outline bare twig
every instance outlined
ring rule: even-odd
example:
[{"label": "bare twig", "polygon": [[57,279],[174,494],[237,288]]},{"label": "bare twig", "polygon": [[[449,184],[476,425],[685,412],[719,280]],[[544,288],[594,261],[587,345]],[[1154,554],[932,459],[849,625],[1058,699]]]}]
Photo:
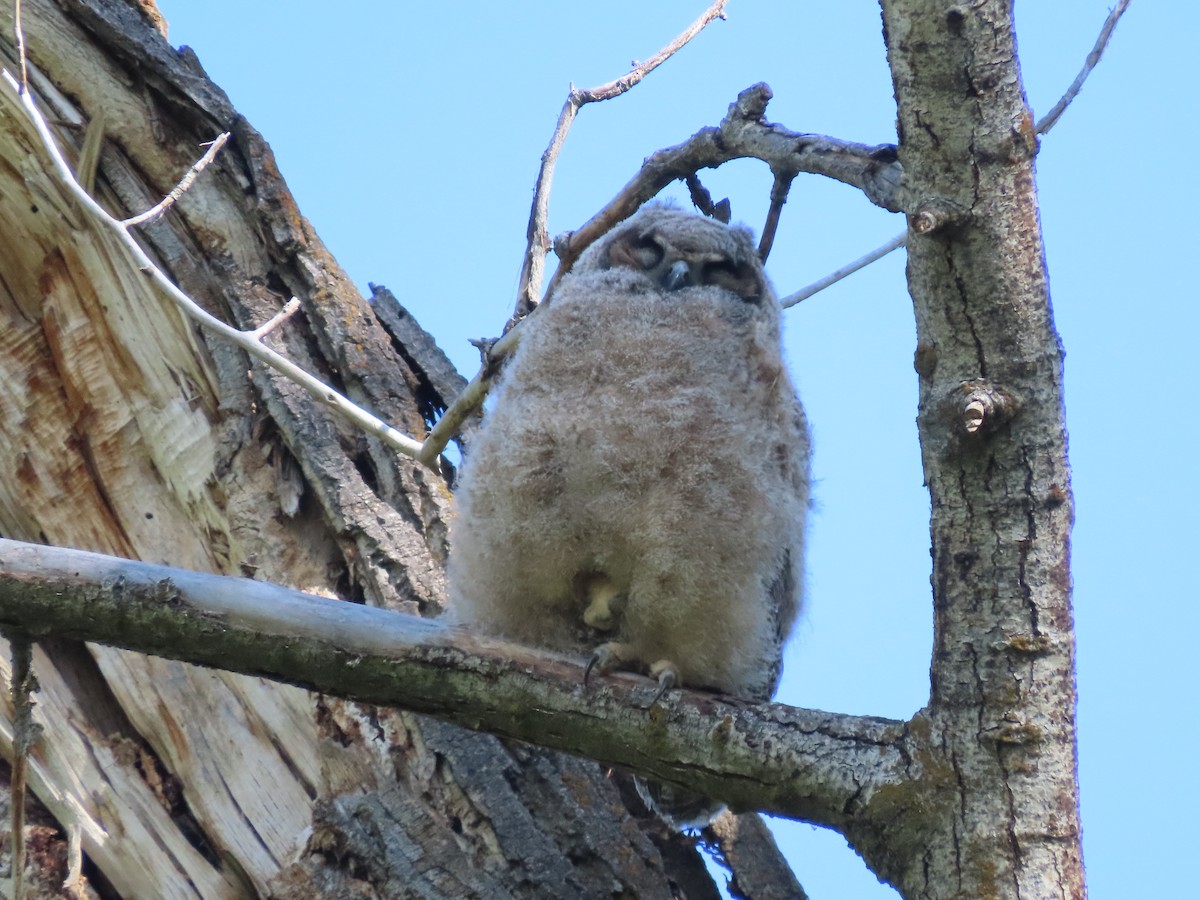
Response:
[{"label": "bare twig", "polygon": [[770,195],[771,205],[760,236],[758,255],[761,261],[765,263],[770,253],[777,229],[782,208],[787,199],[791,184],[795,177],[795,173],[776,174]]},{"label": "bare twig", "polygon": [[593,242],[636,211],[672,181],[737,158],[757,158],[767,163],[779,178],[803,173],[822,174],[859,188],[876,204],[893,211],[902,210],[904,197],[900,182],[900,169],[894,145],[864,145],[819,135],[798,133],[765,121],[764,113],[773,92],[761,82],[743,91],[718,126],[703,129],[681,144],[653,153],[613,200],[576,231],[559,236],[555,241],[555,251],[560,257],[559,267],[544,293],[548,297],[581,254]]},{"label": "bare twig", "polygon": [[418,459],[428,467],[435,468],[438,455],[458,433],[463,424],[482,404],[493,382],[500,372],[503,360],[515,350],[520,341],[522,320],[518,320],[504,336],[486,348],[480,370],[463,391],[446,410],[427,436]]},{"label": "bare twig", "polygon": [[83,900],[86,896],[84,879],[82,873],[83,854],[82,849],[82,827],[76,822],[67,826],[68,840],[67,860],[68,866],[68,873],[61,888],[68,896],[77,900]]},{"label": "bare twig", "polygon": [[[1109,13],[1094,45],[1078,75],[1054,107],[1036,123],[1035,129],[1038,134],[1047,134],[1080,91],[1084,83],[1101,58],[1120,18],[1132,0],[1119,0],[1116,7]],[[870,253],[785,298],[781,302],[785,308],[795,305],[860,269],[874,262],[907,243],[907,231],[900,234]]]},{"label": "bare twig", "polygon": [[572,85],[562,109],[549,145],[543,154],[527,229],[527,247],[520,276],[514,319],[519,320],[537,306],[544,271],[545,259],[550,247],[547,223],[550,191],[556,162],[567,134],[579,109],[588,103],[612,99],[633,87],[685,45],[710,22],[717,18],[725,18],[724,10],[727,0],[715,0],[707,10],[676,38],[648,60],[635,64],[629,72],[617,79],[595,88],[579,90]]},{"label": "bare twig", "polygon": [[226,131],[212,141],[204,155],[190,168],[177,185],[156,205],[140,214],[122,220],[120,224],[126,228],[154,221],[166,212],[192,184],[198,176],[212,161],[231,136]]},{"label": "bare twig", "polygon": [[260,340],[294,315],[300,308],[300,300],[294,296],[287,301],[282,309],[266,322],[248,334],[256,339]]},{"label": "bare twig", "polygon": [[795,305],[883,257],[907,243],[907,231],[899,234],[878,248],[804,288],[789,295],[781,300],[781,306],[787,308]]},{"label": "bare twig", "polygon": [[1131,0],[1118,0],[1116,7],[1109,13],[1102,27],[1099,35],[1083,66],[1072,83],[1064,94],[1049,112],[1038,121],[1035,127],[1036,133],[1044,135],[1050,131],[1066,109],[1078,94],[1091,72],[1099,62],[1119,19],[1128,7]]}]

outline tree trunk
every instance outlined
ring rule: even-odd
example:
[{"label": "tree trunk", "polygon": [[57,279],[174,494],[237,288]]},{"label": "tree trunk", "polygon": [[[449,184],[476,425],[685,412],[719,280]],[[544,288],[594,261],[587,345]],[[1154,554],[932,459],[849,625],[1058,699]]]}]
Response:
[{"label": "tree trunk", "polygon": [[[45,732],[32,757],[31,785],[49,821],[80,828],[92,886],[123,897],[294,897],[607,896],[670,897],[674,881],[710,881],[693,847],[658,848],[626,810],[618,786],[599,766],[415,716],[316,696],[286,685],[53,638],[36,644],[38,718]],[[0,127],[0,318],[0,470],[0,530],[5,536],[275,582],[313,592],[431,616],[441,609],[449,491],[444,481],[343,424],[294,386],[188,322],[135,274],[112,236],[101,232],[41,170],[33,130],[9,102]],[[102,139],[93,193],[107,209],[127,216],[154,205],[221,131],[232,131],[232,141],[165,218],[138,231],[144,245],[181,287],[215,315],[243,329],[258,326],[295,294],[303,309],[270,339],[290,357],[408,434],[418,434],[463,383],[435,346],[388,294],[364,301],[296,209],[266,144],[206,77],[189,51],[173,51],[142,8],[113,0],[26,0],[24,13],[34,91],[73,165],[90,139]],[[65,838],[52,833],[34,848],[33,871],[62,876]],[[13,60],[11,7],[0,8],[3,50]],[[0,742],[11,750],[10,706]]]},{"label": "tree trunk", "polygon": [[935,634],[930,707],[913,722],[927,731],[954,797],[945,815],[924,824],[923,851],[902,857],[889,847],[877,863],[908,898],[1084,897],[1076,775],[1074,652],[1069,551],[1072,505],[1064,420],[1062,350],[1054,329],[1038,213],[1034,171],[1037,139],[1020,78],[1010,0],[950,4],[918,0],[883,0],[885,34],[898,105],[899,150],[909,202],[909,286],[916,312],[918,339],[915,362],[920,379],[919,425],[926,482],[931,492]]}]

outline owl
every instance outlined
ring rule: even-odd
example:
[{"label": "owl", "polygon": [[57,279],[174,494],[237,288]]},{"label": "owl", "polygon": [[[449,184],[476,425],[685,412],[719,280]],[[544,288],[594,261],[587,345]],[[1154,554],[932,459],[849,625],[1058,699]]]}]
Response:
[{"label": "owl", "polygon": [[660,694],[672,686],[711,689],[758,702],[770,699],[780,676],[782,647],[799,610],[809,485],[809,442],[806,421],[782,359],[780,305],[766,280],[750,232],[662,205],[649,206],[616,227],[585,252],[554,293],[522,326],[524,337],[497,385],[492,403],[461,470],[448,566],[452,610],[459,620],[489,633],[586,658],[589,671],[634,670],[657,679]]}]

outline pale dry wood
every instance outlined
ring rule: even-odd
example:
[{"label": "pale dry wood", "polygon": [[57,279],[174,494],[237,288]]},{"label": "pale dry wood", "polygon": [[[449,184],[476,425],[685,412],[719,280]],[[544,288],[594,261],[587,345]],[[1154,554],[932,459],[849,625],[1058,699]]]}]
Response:
[{"label": "pale dry wood", "polygon": [[[73,691],[61,680],[59,670],[39,648],[35,648],[34,666],[41,683],[35,714],[44,736],[35,751],[30,770],[30,787],[63,827],[78,826],[84,852],[97,863],[121,893],[128,897],[196,898],[229,898],[245,896],[237,880],[221,873],[181,834],[169,813],[134,766],[127,738],[98,732],[90,722],[88,712],[73,702]],[[12,751],[11,705],[5,699],[0,720],[0,749],[7,757]],[[5,656],[0,661],[0,681],[7,687],[11,677],[6,642],[0,641]]]},{"label": "pale dry wood", "polygon": [[[57,172],[59,185],[73,197],[84,213],[93,217],[100,227],[108,230],[125,252],[127,266],[142,273],[186,315],[240,348],[253,358],[276,370],[309,393],[315,400],[326,405],[348,419],[365,432],[406,455],[418,458],[423,443],[400,432],[291,360],[262,343],[263,326],[244,330],[233,327],[204,309],[172,280],[143,249],[129,231],[129,225],[142,224],[158,217],[177,200],[229,136],[223,133],[213,142],[208,153],[191,168],[180,184],[150,210],[124,220],[112,216],[76,181],[32,95],[18,90],[18,83],[6,72],[0,72],[0,87],[7,82],[37,130],[48,162],[47,170]],[[120,264],[121,256],[114,258]]]},{"label": "pale dry wood", "polygon": [[30,752],[38,741],[40,728],[35,724],[32,713],[32,694],[37,685],[31,670],[32,646],[29,636],[18,629],[7,632],[11,662],[9,682],[12,713],[11,768],[11,810],[9,847],[11,859],[12,881],[12,895],[15,900],[26,900],[26,836],[25,832],[27,777]]},{"label": "pale dry wood", "polygon": [[[217,444],[217,375],[187,324],[128,263],[115,236],[93,225],[36,160],[39,148],[27,122],[9,113],[3,131],[4,155],[18,163],[0,167],[9,228],[2,250],[7,289],[0,298],[6,391],[0,393],[0,438],[18,476],[0,483],[0,516],[4,531],[217,571],[222,564],[211,538],[234,529],[212,488]],[[150,852],[155,845],[171,848],[182,840],[169,818],[147,822],[153,805],[114,802],[91,814],[104,820],[103,834],[126,835],[119,852],[106,852],[96,829],[84,829],[84,846],[113,882],[130,886],[127,896],[178,896],[181,866],[193,876],[201,896],[233,896],[246,890],[243,878],[264,892],[269,881],[303,846],[318,769],[310,701],[303,692],[95,647],[96,662],[140,731],[190,790],[191,811],[205,832],[220,836],[234,874],[201,862],[180,863],[184,851]],[[59,709],[44,743],[53,762],[35,788],[56,812],[87,809],[95,786],[110,783],[116,797],[137,798],[138,771],[116,754],[98,764],[76,735],[81,731],[95,743],[105,738],[89,726],[90,710],[56,674],[54,661],[42,658],[39,674]],[[132,122],[123,85],[102,65],[88,85],[116,128]],[[83,115],[35,69],[30,77],[53,98],[56,118],[83,122]],[[50,29],[36,34],[37,44],[73,41],[72,51],[87,46],[76,37]],[[38,18],[37,25],[59,22],[53,17]]]}]

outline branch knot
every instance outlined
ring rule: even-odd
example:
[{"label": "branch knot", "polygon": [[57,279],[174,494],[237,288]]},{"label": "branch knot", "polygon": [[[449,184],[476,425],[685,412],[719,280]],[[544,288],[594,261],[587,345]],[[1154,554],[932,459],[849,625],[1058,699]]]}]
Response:
[{"label": "branch knot", "polygon": [[948,397],[948,409],[951,418],[955,420],[960,431],[967,436],[976,436],[993,432],[1014,417],[1019,409],[1019,401],[1008,391],[984,379],[972,379],[961,383]]},{"label": "branch knot", "polygon": [[764,82],[759,82],[742,91],[735,102],[730,106],[728,115],[722,126],[735,118],[750,121],[759,122],[763,120],[768,103],[773,97],[773,90]]}]

